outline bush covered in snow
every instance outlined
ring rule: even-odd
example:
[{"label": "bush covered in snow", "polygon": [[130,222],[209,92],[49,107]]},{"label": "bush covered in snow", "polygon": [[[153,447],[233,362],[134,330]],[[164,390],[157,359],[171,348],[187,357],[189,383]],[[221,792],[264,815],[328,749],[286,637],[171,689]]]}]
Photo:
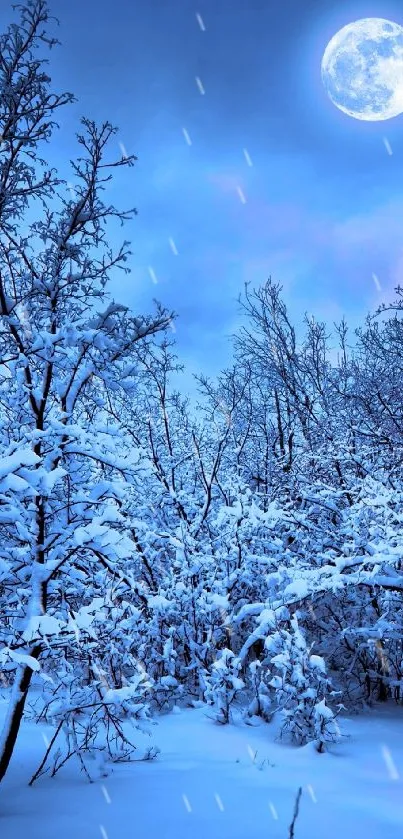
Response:
[{"label": "bush covered in snow", "polygon": [[338,728],[333,711],[325,702],[334,699],[335,694],[326,675],[326,667],[323,658],[311,654],[295,615],[290,624],[290,629],[282,629],[266,640],[266,647],[271,653],[276,652],[270,659],[274,674],[269,684],[275,691],[277,707],[281,712],[284,720],[282,732],[297,744],[304,744],[311,741],[318,741],[318,750],[322,751],[326,742],[334,742],[338,740]]},{"label": "bush covered in snow", "polygon": [[241,664],[232,651],[228,649],[223,649],[220,654],[218,659],[214,662],[211,668],[211,674],[206,678],[207,685],[205,696],[206,701],[213,706],[211,714],[216,722],[223,724],[230,722],[231,714],[231,707],[239,694],[246,685],[239,675]]}]

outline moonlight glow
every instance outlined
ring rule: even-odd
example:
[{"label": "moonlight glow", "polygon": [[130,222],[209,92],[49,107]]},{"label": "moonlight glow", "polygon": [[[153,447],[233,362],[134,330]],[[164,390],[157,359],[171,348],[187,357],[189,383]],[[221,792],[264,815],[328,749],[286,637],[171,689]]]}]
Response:
[{"label": "moonlight glow", "polygon": [[369,121],[386,120],[403,113],[403,27],[395,23],[379,18],[366,18],[354,22],[344,27],[331,39],[324,53],[321,68],[323,83],[331,101],[346,114],[357,119]]}]

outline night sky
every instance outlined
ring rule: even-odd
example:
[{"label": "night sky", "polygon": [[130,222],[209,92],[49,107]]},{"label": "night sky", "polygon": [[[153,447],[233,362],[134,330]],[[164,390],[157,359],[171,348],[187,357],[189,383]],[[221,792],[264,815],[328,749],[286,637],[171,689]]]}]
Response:
[{"label": "night sky", "polygon": [[[332,105],[321,84],[320,61],[328,41],[342,26],[361,17],[380,16],[403,24],[402,3],[326,0],[199,0],[65,0],[50,0],[51,11],[61,20],[58,35],[63,44],[51,53],[51,73],[56,88],[71,90],[80,100],[62,113],[61,128],[55,138],[51,158],[67,176],[66,162],[77,152],[74,137],[80,115],[111,122],[121,128],[113,151],[119,156],[119,143],[139,157],[134,169],[120,170],[108,197],[121,207],[136,206],[140,214],[124,229],[124,237],[132,240],[132,273],[125,278],[119,271],[113,282],[114,297],[138,310],[149,310],[153,296],[177,312],[176,334],[179,355],[189,373],[203,371],[212,376],[231,361],[230,336],[240,322],[237,298],[246,280],[258,287],[270,275],[283,286],[286,303],[297,320],[307,311],[331,323],[345,314],[354,326],[379,301],[393,297],[393,288],[403,280],[403,116],[385,122],[367,123],[349,118]],[[0,27],[13,19],[8,0],[1,0]]]}]

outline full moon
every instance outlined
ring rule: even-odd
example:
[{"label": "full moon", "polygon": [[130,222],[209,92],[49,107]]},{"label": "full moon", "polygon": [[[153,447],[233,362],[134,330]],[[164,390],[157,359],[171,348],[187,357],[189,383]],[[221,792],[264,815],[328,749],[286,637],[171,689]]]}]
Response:
[{"label": "full moon", "polygon": [[403,27],[393,22],[380,18],[364,18],[351,23],[342,28],[330,41],[324,52],[321,65],[322,80],[327,93],[334,105],[348,115],[356,119],[370,121],[388,120],[403,113]]}]

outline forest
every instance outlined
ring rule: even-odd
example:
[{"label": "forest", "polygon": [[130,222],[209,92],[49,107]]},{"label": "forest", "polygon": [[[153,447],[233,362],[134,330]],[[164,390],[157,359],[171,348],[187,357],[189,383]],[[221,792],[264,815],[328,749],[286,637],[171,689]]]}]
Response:
[{"label": "forest", "polygon": [[313,743],[319,760],[344,739],[344,716],[386,704],[395,708],[403,702],[403,502],[403,295],[401,289],[352,332],[345,320],[331,327],[308,316],[296,325],[291,321],[280,285],[271,277],[254,289],[247,285],[238,302],[245,322],[233,339],[233,363],[214,380],[198,377],[199,403],[196,408],[171,385],[180,364],[175,351],[174,314],[158,302],[150,315],[135,314],[110,295],[111,277],[130,270],[130,243],[113,248],[108,237],[109,221],[129,221],[134,214],[108,203],[108,184],[119,166],[135,171],[135,157],[114,157],[116,128],[84,118],[77,134],[78,152],[72,163],[73,193],[46,161],[47,145],[57,134],[58,112],[74,102],[71,93],[54,93],[44,59],[53,40],[47,33],[49,13],[45,0],[32,0],[19,9],[19,20],[0,38],[0,681],[7,702],[0,746],[0,780],[7,776],[27,711],[37,723],[51,723],[54,732],[31,779],[31,785],[76,760],[87,778],[93,780],[93,767],[128,759],[137,751],[136,735],[155,718],[179,708],[203,707],[215,726],[279,721],[279,740],[298,747]]}]

